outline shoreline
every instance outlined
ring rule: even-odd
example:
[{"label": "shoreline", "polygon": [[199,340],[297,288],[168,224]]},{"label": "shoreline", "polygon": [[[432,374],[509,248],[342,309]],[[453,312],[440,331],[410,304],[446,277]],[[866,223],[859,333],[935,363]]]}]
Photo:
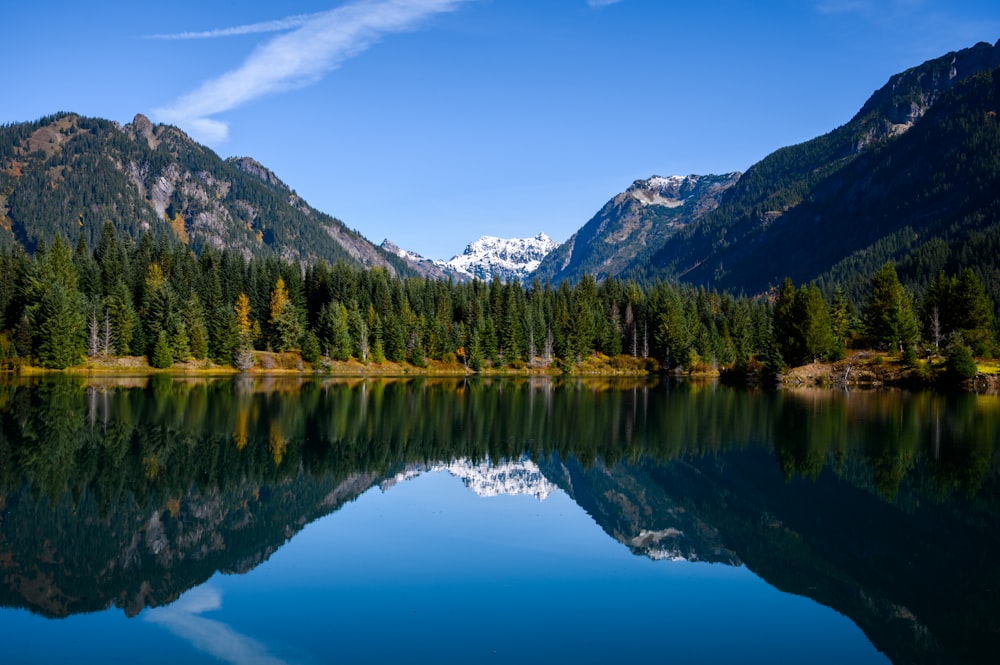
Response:
[{"label": "shoreline", "polygon": [[462,378],[478,376],[503,378],[580,377],[609,378],[667,377],[690,380],[718,380],[728,384],[752,387],[770,386],[779,389],[814,388],[901,388],[915,390],[932,389],[957,389],[984,394],[1000,394],[1000,365],[996,361],[979,363],[980,371],[975,378],[956,383],[945,378],[943,358],[935,358],[906,363],[897,357],[868,350],[859,350],[836,362],[818,362],[787,369],[775,378],[768,377],[762,371],[740,372],[704,368],[694,371],[675,370],[664,372],[654,360],[620,356],[612,358],[598,354],[566,368],[558,360],[545,365],[513,367],[485,367],[475,371],[461,363],[430,360],[422,367],[407,363],[363,363],[354,359],[346,361],[327,361],[317,366],[304,362],[298,353],[254,352],[255,365],[248,370],[240,370],[228,365],[218,365],[205,360],[189,361],[161,369],[151,367],[144,356],[91,359],[85,364],[64,369],[48,369],[28,365],[15,368],[9,373],[19,376],[146,377],[161,375],[185,378],[207,378],[245,376],[305,376],[337,378]]}]

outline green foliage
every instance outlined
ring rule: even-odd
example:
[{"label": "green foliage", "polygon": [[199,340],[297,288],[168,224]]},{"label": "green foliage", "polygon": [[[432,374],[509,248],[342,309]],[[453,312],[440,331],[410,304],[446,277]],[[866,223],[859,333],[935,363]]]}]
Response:
[{"label": "green foliage", "polygon": [[347,309],[341,302],[331,301],[323,305],[320,311],[317,332],[318,342],[326,355],[335,360],[342,361],[348,360],[352,353],[353,342],[351,338]]},{"label": "green foliage", "polygon": [[797,292],[790,279],[786,278],[775,302],[774,315],[775,332],[781,354],[785,363],[795,365],[830,357],[839,348],[842,354],[843,344],[835,335],[830,310],[819,289],[815,284],[800,287]]},{"label": "green foliage", "polygon": [[165,331],[161,329],[158,333],[152,352],[149,358],[149,362],[152,367],[160,369],[170,368],[174,362],[173,352]]},{"label": "green foliage", "polygon": [[[10,294],[5,321],[17,322],[3,329],[19,357],[33,356],[46,366],[68,366],[80,361],[85,328],[78,270],[92,262],[110,277],[91,281],[96,291],[86,306],[115,354],[143,352],[151,362],[165,336],[172,362],[206,358],[246,369],[252,366],[255,349],[300,350],[306,359],[409,362],[421,367],[432,361],[461,360],[470,370],[559,366],[568,372],[597,354],[654,359],[666,370],[703,371],[776,372],[786,365],[843,357],[847,341],[857,334],[857,318],[847,298],[837,291],[829,307],[816,283],[797,288],[787,279],[771,307],[765,298],[752,299],[661,281],[644,287],[634,282],[585,279],[574,285],[562,281],[557,288],[535,282],[529,287],[502,281],[457,283],[415,278],[394,278],[383,270],[361,270],[342,264],[309,266],[303,274],[298,266],[269,258],[246,260],[235,252],[210,250],[198,259],[170,238],[144,236],[135,244],[106,233],[90,259],[72,255],[61,240],[20,264],[16,255],[6,255],[22,276]],[[889,331],[879,341],[912,353],[917,335],[910,297],[889,264],[875,277],[864,320],[872,332],[884,323]],[[958,332],[978,331],[978,339],[991,339],[992,328],[981,281],[969,272],[958,278],[941,278],[936,303],[959,303],[962,312],[979,314],[957,316]]]},{"label": "green foliage", "polygon": [[937,347],[940,339],[959,333],[967,345],[978,355],[988,355],[992,346],[992,328],[993,318],[992,305],[980,280],[971,269],[966,269],[957,277],[949,277],[941,270],[927,289],[923,306],[923,317],[925,333]]},{"label": "green foliage", "polygon": [[977,375],[978,371],[977,365],[970,349],[959,338],[952,342],[949,346],[946,357],[946,371],[950,378],[957,381],[961,381],[973,378]]},{"label": "green foliage", "polygon": [[873,277],[870,295],[864,309],[864,320],[865,330],[875,343],[887,349],[903,351],[916,343],[919,331],[911,296],[901,285],[894,267],[891,263],[885,263]]},{"label": "green foliage", "polygon": [[51,284],[42,294],[35,313],[33,326],[38,340],[37,351],[38,362],[44,368],[63,369],[79,362],[84,351],[85,323],[79,293],[57,281]]},{"label": "green foliage", "polygon": [[315,334],[311,331],[307,331],[304,335],[300,344],[302,359],[306,362],[316,366],[320,361],[321,355],[319,343]]}]

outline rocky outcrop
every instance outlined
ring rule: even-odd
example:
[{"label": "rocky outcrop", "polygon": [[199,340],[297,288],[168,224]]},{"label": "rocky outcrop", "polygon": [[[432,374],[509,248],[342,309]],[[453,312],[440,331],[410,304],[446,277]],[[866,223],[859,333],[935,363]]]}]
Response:
[{"label": "rocky outcrop", "polygon": [[723,194],[739,180],[739,172],[722,175],[654,176],[648,179],[635,181],[628,189],[612,198],[596,215],[565,243],[557,248],[542,260],[535,274],[539,279],[556,282],[564,280],[575,281],[587,273],[600,279],[606,276],[616,277],[657,250],[672,237],[717,207]]}]

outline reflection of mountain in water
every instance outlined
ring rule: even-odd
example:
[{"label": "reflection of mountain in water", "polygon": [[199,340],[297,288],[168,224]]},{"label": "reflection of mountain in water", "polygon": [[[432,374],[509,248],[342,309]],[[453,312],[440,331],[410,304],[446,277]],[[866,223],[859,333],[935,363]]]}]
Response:
[{"label": "reflection of mountain in water", "polygon": [[626,545],[632,552],[658,560],[683,560],[712,562],[740,565],[739,557],[724,544],[719,531],[676,500],[667,489],[658,486],[641,467],[629,465],[596,465],[586,469],[571,459],[554,461],[544,465],[545,472],[593,517],[610,536]]},{"label": "reflection of mountain in water", "polygon": [[435,464],[407,464],[403,470],[378,483],[383,491],[387,491],[397,484],[429,472],[446,472],[462,481],[465,486],[479,496],[485,497],[526,495],[542,501],[559,488],[546,479],[538,465],[526,457],[516,461],[476,462],[464,458]]},{"label": "reflection of mountain in water", "polygon": [[132,617],[145,608],[165,605],[218,572],[243,574],[263,562],[306,524],[351,500],[373,484],[374,477],[359,473],[337,484],[303,477],[271,485],[250,485],[241,489],[196,488],[166,500],[164,509],[144,507],[132,496],[125,496],[111,506],[99,506],[92,493],[75,499],[68,495],[54,505],[37,501],[28,488],[7,498],[3,511],[0,563],[4,583],[0,588],[0,603],[6,606],[23,607],[52,618],[105,609],[114,604]]},{"label": "reflection of mountain in water", "polygon": [[[990,662],[1000,638],[1000,568],[992,559],[1000,548],[998,466],[994,449],[1000,430],[997,401],[890,393],[847,396],[835,393],[764,395],[718,388],[616,386],[524,382],[296,383],[219,382],[85,390],[72,382],[0,385],[0,603],[58,617],[117,605],[132,615],[149,606],[164,605],[217,572],[244,572],[259,564],[307,524],[380,483],[384,489],[426,470],[449,471],[479,494],[526,493],[543,499],[558,485],[583,507],[607,533],[641,556],[746,565],[778,588],[815,599],[851,617],[893,662]],[[515,460],[493,468],[485,460]]]},{"label": "reflection of mountain in water", "polygon": [[852,475],[865,476],[862,461],[847,459],[842,474],[826,468],[815,479],[785,478],[769,451],[760,448],[661,464],[645,460],[633,465],[594,466],[586,470],[571,460],[544,467],[547,473],[567,480],[562,485],[609,533],[636,552],[655,557],[664,549],[659,544],[646,545],[641,536],[666,534],[668,556],[736,564],[742,562],[778,589],[812,598],[850,617],[894,663],[992,663],[1000,635],[995,590],[1000,588],[1000,568],[994,563],[1000,542],[993,506],[964,501],[945,502],[929,488],[929,478],[920,474],[900,489],[899,505],[889,505],[875,492],[848,479]]},{"label": "reflection of mountain in water", "polygon": [[557,488],[545,478],[537,464],[529,459],[522,459],[515,462],[502,462],[494,465],[488,462],[473,463],[465,459],[460,459],[447,464],[443,467],[452,475],[462,480],[465,485],[479,496],[486,497],[505,495],[515,496],[522,495],[532,496],[540,501],[545,500]]}]

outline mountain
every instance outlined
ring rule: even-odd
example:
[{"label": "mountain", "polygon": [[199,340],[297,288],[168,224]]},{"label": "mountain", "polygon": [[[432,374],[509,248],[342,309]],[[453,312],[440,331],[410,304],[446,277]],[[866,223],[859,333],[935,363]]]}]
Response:
[{"label": "mountain", "polygon": [[656,252],[633,261],[625,270],[648,277],[673,277],[689,282],[751,293],[760,293],[789,276],[798,284],[816,279],[844,283],[855,297],[873,271],[888,259],[899,263],[902,277],[918,285],[943,269],[954,273],[972,266],[984,281],[1000,289],[1000,198],[1000,69],[1000,42],[993,46],[983,43],[930,61],[892,77],[847,124],[813,140],[776,151],[749,169],[723,196],[717,208],[666,241]]},{"label": "mountain", "polygon": [[461,255],[454,257],[448,261],[437,264],[444,269],[452,271],[461,279],[477,278],[488,282],[495,277],[503,281],[512,281],[523,282],[536,271],[544,258],[556,247],[556,243],[542,232],[532,238],[517,238],[507,239],[490,236],[484,236],[469,244]]},{"label": "mountain", "polygon": [[467,459],[457,459],[443,466],[451,475],[462,480],[466,487],[481,497],[510,496],[528,495],[542,502],[558,488],[546,479],[538,465],[529,458],[523,456],[520,460],[503,462],[495,464],[487,461],[477,463]]},{"label": "mountain", "polygon": [[268,169],[249,157],[223,159],[173,126],[152,124],[144,115],[137,115],[132,123],[125,125],[63,112],[34,122],[0,126],[0,241],[15,242],[32,252],[40,242],[50,243],[57,233],[73,241],[81,234],[91,248],[97,244],[106,220],[133,238],[143,233],[164,233],[198,251],[203,247],[230,248],[248,255],[275,255],[288,260],[345,262],[358,266],[380,266],[395,274],[411,274],[403,260],[380,249],[336,219],[314,209]]},{"label": "mountain", "polygon": [[658,249],[672,237],[718,206],[721,197],[741,176],[737,173],[723,175],[654,177],[635,181],[626,191],[615,196],[578,232],[543,259],[534,275],[544,281],[578,281],[585,273],[599,277],[620,275],[632,266],[646,261],[650,252]]},{"label": "mountain", "polygon": [[464,275],[459,275],[445,267],[442,261],[428,259],[416,253],[403,249],[388,239],[384,239],[379,248],[399,258],[417,275],[433,279],[464,278]]},{"label": "mountain", "polygon": [[896,262],[901,279],[919,293],[941,269],[953,275],[971,267],[1000,304],[1000,139],[1000,44],[982,43],[929,61],[890,78],[848,123],[812,140],[775,151],[742,174],[641,179],[609,201],[580,231],[544,259],[533,276],[546,281],[577,280],[583,276],[676,280],[736,292],[763,293],[789,276],[798,284],[816,280],[828,291],[839,283],[851,299],[859,303],[874,271],[888,260]]},{"label": "mountain", "polygon": [[558,245],[543,233],[531,238],[516,238],[508,239],[491,236],[484,236],[469,244],[463,253],[447,261],[428,259],[414,252],[403,249],[388,239],[384,240],[379,248],[400,258],[415,274],[434,279],[452,279],[461,282],[477,279],[489,281],[496,277],[503,281],[511,280],[523,283],[540,265],[540,261]]}]

